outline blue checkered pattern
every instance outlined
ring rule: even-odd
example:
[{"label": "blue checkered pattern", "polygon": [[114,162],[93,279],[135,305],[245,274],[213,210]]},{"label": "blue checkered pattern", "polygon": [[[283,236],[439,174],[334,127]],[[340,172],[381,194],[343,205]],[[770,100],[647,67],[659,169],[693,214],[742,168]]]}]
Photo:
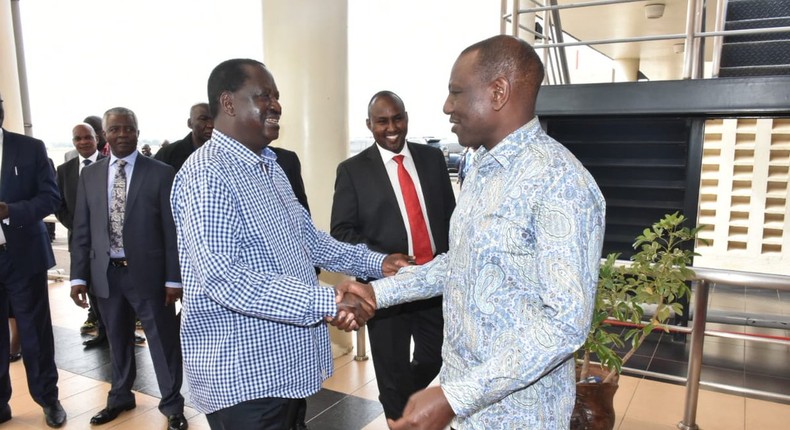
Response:
[{"label": "blue checkered pattern", "polygon": [[319,286],[313,266],[361,277],[380,277],[384,255],[371,252],[363,245],[353,246],[339,242],[314,227],[309,215],[298,202],[272,151],[266,148],[260,156],[215,129],[211,139],[189,158],[175,178],[171,199],[178,237],[178,245],[184,291],[181,335],[185,369],[194,405],[201,413],[210,413],[248,400],[269,397],[300,398],[318,392],[322,382],[332,374],[332,361],[328,331],[322,317],[336,314],[333,289]]}]

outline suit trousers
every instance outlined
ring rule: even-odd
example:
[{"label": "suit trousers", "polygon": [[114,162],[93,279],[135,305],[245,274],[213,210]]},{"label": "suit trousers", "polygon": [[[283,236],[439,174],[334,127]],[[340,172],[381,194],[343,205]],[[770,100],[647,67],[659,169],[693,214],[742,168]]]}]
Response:
[{"label": "suit trousers", "polygon": [[[438,374],[442,364],[441,353],[443,334],[442,297],[435,298],[403,304],[379,310],[368,323],[371,353],[379,392],[379,398],[387,418],[396,419],[401,417],[408,399],[413,393],[426,387]],[[414,341],[414,356],[410,356],[412,337]]]},{"label": "suit trousers", "polygon": [[[53,405],[58,399],[58,373],[54,358],[55,349],[48,294],[47,272],[43,271],[28,277],[21,277],[17,275],[10,258],[6,255],[6,251],[0,249],[0,321],[7,321],[9,305],[13,308],[21,341],[24,363],[30,394],[34,401],[42,406]],[[0,332],[0,406],[8,403],[12,393],[9,373],[9,331],[3,328]]]},{"label": "suit trousers", "polygon": [[261,398],[240,403],[214,412],[206,415],[207,420],[212,430],[284,430],[291,429],[294,424],[294,420],[299,399],[275,398]]},{"label": "suit trousers", "polygon": [[140,296],[128,273],[128,267],[117,267],[110,265],[107,272],[110,293],[108,298],[97,297],[98,305],[110,346],[112,373],[112,383],[107,402],[107,407],[117,407],[131,404],[135,401],[132,389],[136,376],[135,347],[134,339],[135,329],[135,314],[140,320],[145,332],[161,396],[159,410],[166,416],[184,412],[184,399],[180,392],[182,384],[183,372],[179,333],[179,323],[175,313],[174,305],[164,306],[164,297],[146,298]]}]

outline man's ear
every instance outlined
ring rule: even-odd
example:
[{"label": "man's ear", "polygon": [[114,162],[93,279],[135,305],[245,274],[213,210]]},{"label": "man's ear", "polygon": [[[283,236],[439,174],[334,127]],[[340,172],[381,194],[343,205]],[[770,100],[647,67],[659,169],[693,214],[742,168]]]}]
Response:
[{"label": "man's ear", "polygon": [[511,86],[509,81],[504,77],[500,76],[493,81],[490,86],[492,92],[491,99],[494,110],[499,111],[506,105],[509,100],[511,93]]},{"label": "man's ear", "polygon": [[231,116],[235,116],[235,109],[233,103],[233,97],[232,93],[226,91],[220,94],[219,103],[221,108],[227,115]]}]

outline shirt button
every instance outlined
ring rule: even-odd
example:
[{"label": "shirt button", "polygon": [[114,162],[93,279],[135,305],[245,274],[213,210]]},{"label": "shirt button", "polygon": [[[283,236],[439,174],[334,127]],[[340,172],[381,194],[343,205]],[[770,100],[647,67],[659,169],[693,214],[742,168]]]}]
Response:
[{"label": "shirt button", "polygon": [[327,377],[327,373],[325,369],[322,369],[321,372],[322,379],[326,379]]}]

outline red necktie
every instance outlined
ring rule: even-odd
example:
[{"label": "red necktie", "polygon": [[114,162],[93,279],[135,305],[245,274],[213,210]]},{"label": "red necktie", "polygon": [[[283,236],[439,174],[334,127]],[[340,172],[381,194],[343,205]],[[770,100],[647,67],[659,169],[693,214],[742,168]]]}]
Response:
[{"label": "red necktie", "polygon": [[432,260],[433,256],[429,234],[418,196],[413,182],[411,177],[403,164],[404,155],[398,155],[393,158],[398,165],[398,177],[402,194],[406,208],[411,235],[414,255],[417,264],[423,264]]}]

